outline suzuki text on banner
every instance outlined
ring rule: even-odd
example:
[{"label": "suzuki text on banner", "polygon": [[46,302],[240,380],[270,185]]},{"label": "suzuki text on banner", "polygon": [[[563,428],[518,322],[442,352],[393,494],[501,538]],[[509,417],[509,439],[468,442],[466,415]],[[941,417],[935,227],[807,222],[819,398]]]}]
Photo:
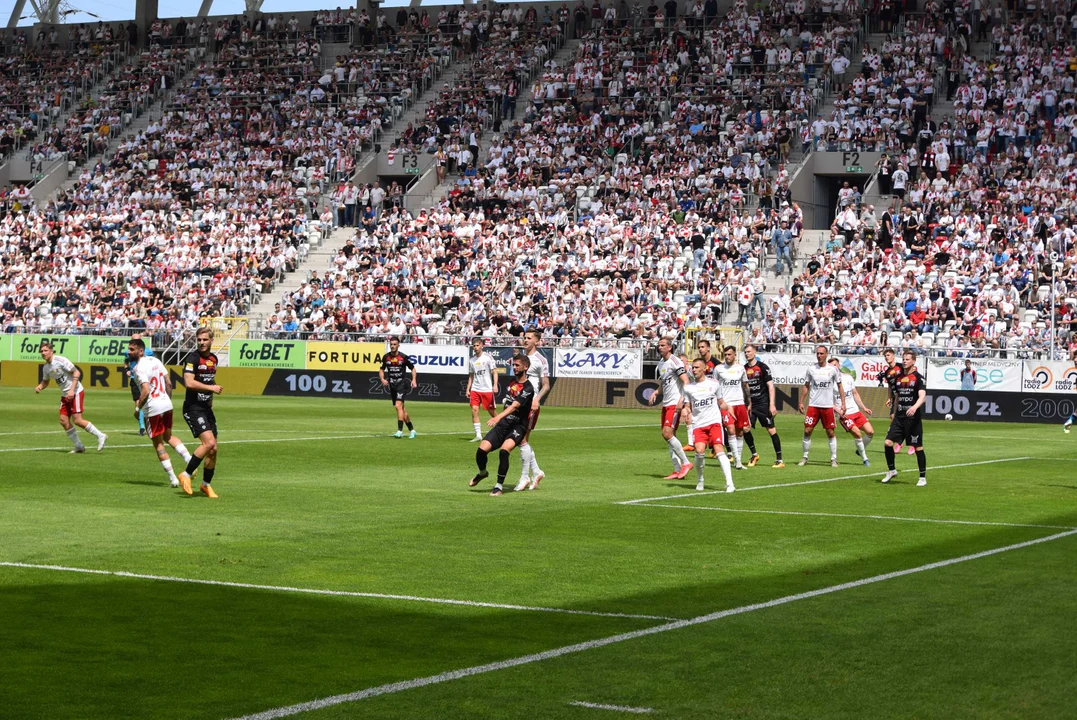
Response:
[{"label": "suzuki text on banner", "polygon": [[557,349],[555,353],[555,365],[552,375],[559,377],[622,379],[642,379],[643,355],[642,350],[633,348],[621,349],[600,349],[584,348],[582,349]]},{"label": "suzuki text on banner", "polygon": [[419,372],[420,376],[425,372],[430,373],[464,375],[468,375],[468,359],[471,352],[467,346],[434,345],[411,343],[402,343],[399,351],[409,356]]},{"label": "suzuki text on banner", "polygon": [[1041,361],[1027,360],[1023,362],[1022,383],[1021,387],[1022,391],[1030,393],[1072,393],[1077,387],[1077,364],[1070,362]]},{"label": "suzuki text on banner", "polygon": [[[1021,392],[1022,360],[990,359],[969,359],[975,372],[975,391],[989,390],[1003,392]],[[965,367],[966,358],[930,358],[927,377],[928,390],[962,390],[961,372]]]}]

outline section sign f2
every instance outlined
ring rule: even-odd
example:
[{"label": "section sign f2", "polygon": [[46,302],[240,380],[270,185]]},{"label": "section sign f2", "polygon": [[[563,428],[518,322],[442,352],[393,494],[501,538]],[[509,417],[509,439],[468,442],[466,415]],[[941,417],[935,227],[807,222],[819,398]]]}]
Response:
[{"label": "section sign f2", "polygon": [[230,340],[229,345],[229,363],[230,367],[289,369],[303,369],[305,365],[305,342],[296,340],[245,340]]}]

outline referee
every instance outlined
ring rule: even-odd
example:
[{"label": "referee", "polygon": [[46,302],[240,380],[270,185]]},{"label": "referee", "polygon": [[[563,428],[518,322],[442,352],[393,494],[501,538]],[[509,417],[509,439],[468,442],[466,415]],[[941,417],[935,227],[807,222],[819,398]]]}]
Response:
[{"label": "referee", "polygon": [[[394,439],[403,437],[403,428],[405,423],[410,433],[408,437],[412,440],[417,436],[405,406],[405,399],[412,389],[417,388],[417,370],[409,356],[399,351],[400,341],[399,337],[394,336],[389,339],[389,351],[383,358],[379,373],[379,377],[383,387],[387,389],[391,400],[396,410],[398,426],[397,432],[393,434]],[[410,369],[410,382],[407,376]]]},{"label": "referee", "polygon": [[901,373],[892,384],[892,403],[893,417],[885,441],[885,454],[888,470],[881,482],[886,483],[898,475],[895,466],[895,445],[906,444],[915,450],[919,471],[917,486],[926,486],[926,459],[923,447],[923,431],[921,410],[926,400],[926,389],[924,379],[916,367],[916,354],[906,349],[902,357],[903,364]]}]

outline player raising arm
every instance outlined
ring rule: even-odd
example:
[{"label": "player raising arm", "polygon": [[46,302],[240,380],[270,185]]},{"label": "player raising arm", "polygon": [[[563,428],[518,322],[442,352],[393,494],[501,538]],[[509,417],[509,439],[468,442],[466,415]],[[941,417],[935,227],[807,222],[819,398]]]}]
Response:
[{"label": "player raising arm", "polygon": [[[508,471],[511,451],[521,443],[527,432],[530,414],[536,397],[535,389],[527,377],[531,361],[524,355],[518,355],[513,358],[514,381],[507,388],[508,394],[504,411],[488,420],[487,425],[492,428],[483,439],[476,452],[476,461],[479,472],[469,481],[469,487],[474,487],[489,475],[487,469],[487,456],[495,447],[500,449],[500,456],[497,481],[490,495],[499,497],[503,492],[503,485]],[[517,485],[517,490],[524,489]]]},{"label": "player raising arm", "polygon": [[471,442],[480,442],[482,438],[481,425],[479,419],[479,409],[486,409],[492,418],[496,413],[495,396],[499,391],[497,367],[493,357],[484,351],[484,342],[481,337],[477,337],[472,340],[473,355],[469,360],[469,377],[466,390],[470,405],[475,435]]},{"label": "player raising arm", "polygon": [[[751,401],[751,427],[755,427],[757,422],[769,432],[776,455],[776,459],[773,468],[785,468],[782,458],[781,442],[776,430],[775,419],[777,412],[775,401],[775,387],[772,374],[768,366],[757,358],[757,347],[749,343],[744,349],[746,363],[744,365]],[[752,432],[749,430],[744,433],[744,439],[747,443],[751,453],[751,457],[748,463],[748,467],[754,467],[759,459]]]},{"label": "player raising arm", "polygon": [[[405,406],[405,398],[409,392],[417,387],[417,369],[409,357],[399,351],[400,342],[399,338],[394,336],[389,339],[389,352],[384,356],[379,371],[379,377],[383,386],[387,389],[397,414],[398,430],[393,435],[394,439],[403,437],[403,428],[406,423],[410,432],[409,439],[413,439],[417,436]],[[411,377],[409,383],[407,375],[409,369]]]},{"label": "player raising arm", "polygon": [[[863,466],[870,466],[870,462],[866,454],[866,448],[873,438],[874,430],[864,413],[871,415],[873,411],[865,405],[860,397],[854,381],[849,375],[840,372],[840,362],[838,358],[830,358],[829,363],[839,371],[839,391],[844,397],[846,411],[839,416],[842,427],[853,436],[857,455],[862,457]],[[839,400],[835,396],[835,407],[838,408]]]},{"label": "player raising arm", "polygon": [[[136,413],[145,410],[151,441],[163,468],[169,478],[171,487],[180,487],[180,482],[173,470],[166,448],[166,444],[172,446],[181,456],[185,462],[190,462],[191,456],[180,440],[172,436],[173,404],[171,399],[172,385],[166,368],[157,358],[144,356],[145,344],[142,339],[134,339],[129,342],[128,351],[136,363],[134,373],[140,387],[140,396],[136,404]],[[189,484],[182,490],[190,496],[192,491]]]},{"label": "player raising arm", "polygon": [[662,401],[661,424],[661,433],[663,440],[667,443],[671,460],[673,464],[673,472],[663,480],[683,479],[692,466],[676,436],[680,420],[679,406],[682,398],[682,389],[687,373],[684,362],[673,353],[673,342],[668,338],[663,337],[658,343],[657,348],[661,359],[657,367],[657,375],[661,391],[652,393],[649,404],[654,405],[661,394]]},{"label": "player raising arm", "polygon": [[692,364],[692,370],[695,382],[685,386],[678,410],[687,414],[686,420],[693,425],[694,459],[697,472],[697,491],[704,490],[704,473],[707,446],[717,446],[716,454],[726,481],[726,492],[735,492],[729,460],[722,445],[723,431],[723,413],[728,412],[728,406],[722,398],[722,392],[719,383],[708,375],[706,361],[697,358]]},{"label": "player raising arm", "polygon": [[107,435],[99,430],[90,422],[82,417],[84,402],[84,389],[81,383],[81,373],[69,359],[55,354],[52,344],[47,341],[42,341],[39,347],[39,351],[45,364],[42,368],[42,379],[35,389],[36,394],[49,387],[50,379],[55,379],[61,392],[61,402],[59,412],[59,422],[74,445],[73,453],[84,453],[85,448],[78,436],[75,426],[80,427],[98,439],[97,448],[99,452],[103,449],[107,440]]},{"label": "player raising arm", "polygon": [[837,402],[842,415],[846,413],[845,398],[838,391],[840,380],[838,370],[827,363],[828,349],[821,345],[816,348],[817,363],[807,369],[800,399],[800,411],[805,412],[803,446],[803,456],[798,465],[803,466],[807,464],[811,443],[811,435],[816,425],[821,423],[828,438],[832,467],[838,467],[835,413],[835,395],[839,396]]},{"label": "player raising arm", "polygon": [[895,444],[906,443],[915,450],[919,472],[918,486],[926,486],[926,458],[923,447],[923,434],[921,409],[926,401],[926,387],[923,376],[917,370],[915,353],[906,350],[903,354],[903,371],[895,383],[893,410],[894,416],[887,434],[884,449],[888,470],[881,482],[886,483],[898,475],[895,466]]},{"label": "player raising arm", "polygon": [[193,435],[200,443],[189,460],[185,469],[179,476],[180,484],[189,495],[190,481],[200,463],[206,461],[200,491],[213,500],[218,497],[211,485],[214,475],[217,456],[217,425],[212,405],[214,393],[218,395],[223,392],[220,385],[215,384],[215,375],[218,365],[218,358],[212,351],[213,334],[211,328],[200,328],[196,334],[197,350],[188,355],[183,366],[183,381],[186,391],[183,407],[183,415]]}]

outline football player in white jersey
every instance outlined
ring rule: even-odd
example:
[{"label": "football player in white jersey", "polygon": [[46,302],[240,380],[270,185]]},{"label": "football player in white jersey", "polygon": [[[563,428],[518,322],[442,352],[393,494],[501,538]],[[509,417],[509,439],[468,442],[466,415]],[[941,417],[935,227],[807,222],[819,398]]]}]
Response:
[{"label": "football player in white jersey", "polygon": [[[129,356],[135,363],[133,374],[140,386],[140,396],[136,403],[136,412],[145,411],[151,441],[161,464],[169,479],[171,487],[181,487],[181,481],[174,473],[165,445],[171,445],[181,456],[186,464],[192,457],[181,441],[171,434],[173,416],[172,385],[167,368],[158,358],[145,356],[145,342],[140,339],[131,339],[128,348]],[[189,476],[185,476],[181,489],[188,495],[193,495]]]},{"label": "football player in white jersey", "polygon": [[664,337],[659,340],[657,347],[661,358],[657,367],[657,377],[660,387],[660,392],[653,392],[648,404],[655,405],[660,395],[662,399],[661,432],[663,439],[668,445],[670,457],[673,464],[673,472],[663,479],[668,480],[683,479],[693,466],[689,461],[676,435],[680,420],[679,406],[682,398],[682,388],[686,379],[687,371],[681,359],[673,354],[673,343],[671,339]]},{"label": "football player in white jersey", "polygon": [[550,374],[549,365],[545,357],[538,349],[541,342],[541,331],[533,329],[524,332],[524,348],[530,362],[527,372],[528,378],[535,390],[535,397],[532,404],[527,433],[520,445],[522,468],[521,477],[515,488],[516,492],[527,489],[536,490],[545,476],[538,464],[536,455],[529,441],[531,431],[536,426],[541,409],[541,402],[550,390]]},{"label": "football player in white jersey", "polygon": [[805,413],[803,443],[803,456],[798,465],[803,466],[807,464],[811,443],[811,435],[816,425],[821,423],[828,438],[832,467],[838,467],[837,450],[835,411],[836,405],[840,410],[840,415],[846,415],[845,398],[839,391],[840,379],[838,370],[827,362],[828,349],[821,345],[816,348],[817,363],[807,369],[800,399],[800,411]]},{"label": "football player in white jersey", "polygon": [[747,377],[744,367],[736,362],[736,348],[730,345],[723,348],[723,363],[714,368],[712,375],[721,387],[722,396],[730,410],[723,414],[723,421],[732,450],[736,469],[741,470],[746,469],[742,463],[743,437],[746,430],[750,429],[751,402]]},{"label": "football player in white jersey", "polygon": [[85,448],[78,436],[76,425],[96,437],[98,452],[103,449],[107,440],[107,435],[99,430],[90,422],[82,417],[84,406],[84,389],[80,382],[81,372],[67,358],[55,354],[52,344],[43,340],[38,349],[45,363],[42,368],[41,381],[35,388],[35,393],[39,393],[50,385],[50,380],[55,380],[61,392],[61,403],[59,411],[59,422],[74,445],[73,453],[84,453]]},{"label": "football player in white jersey", "polygon": [[498,376],[496,362],[492,356],[484,351],[484,340],[480,337],[475,337],[472,342],[473,355],[469,360],[469,376],[466,393],[469,399],[475,436],[470,442],[481,442],[483,438],[482,426],[479,420],[479,409],[486,409],[493,418],[497,413],[495,403],[495,396],[499,391]]},{"label": "football player in white jersey", "polygon": [[[872,410],[864,404],[859,394],[854,381],[849,375],[840,372],[840,360],[833,356],[828,362],[839,371],[839,389],[845,400],[845,411],[840,415],[839,419],[844,429],[853,436],[856,447],[856,454],[861,457],[864,466],[870,466],[870,462],[866,454],[866,448],[873,438],[874,434],[874,429],[865,415],[871,416]],[[835,397],[835,407],[838,408],[838,399]]]},{"label": "football player in white jersey", "polygon": [[692,363],[692,370],[695,382],[684,386],[682,399],[679,404],[679,409],[694,426],[692,436],[695,452],[695,465],[697,472],[697,491],[704,490],[704,473],[707,446],[716,446],[716,455],[726,481],[726,492],[735,492],[729,460],[726,456],[722,445],[723,433],[723,413],[728,412],[729,408],[722,396],[721,388],[718,381],[708,376],[708,369],[704,360],[698,359]]}]

